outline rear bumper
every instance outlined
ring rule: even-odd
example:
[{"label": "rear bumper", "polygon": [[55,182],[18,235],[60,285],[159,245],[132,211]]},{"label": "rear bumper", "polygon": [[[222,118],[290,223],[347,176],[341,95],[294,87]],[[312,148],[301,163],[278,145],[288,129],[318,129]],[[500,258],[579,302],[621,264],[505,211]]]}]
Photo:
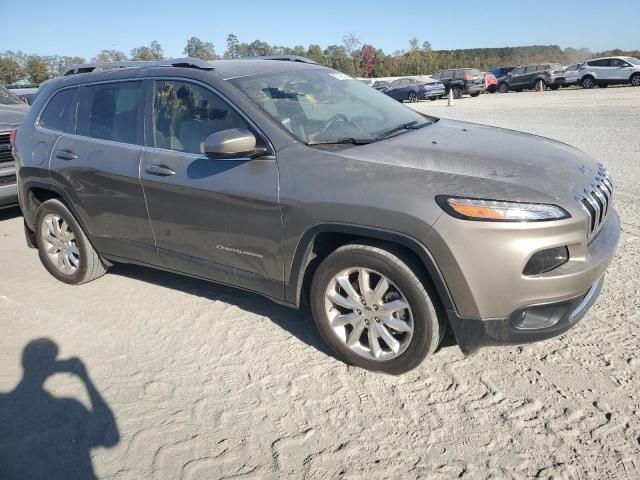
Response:
[{"label": "rear bumper", "polygon": [[18,199],[15,169],[7,170],[0,170],[0,208],[5,208],[18,204]]},{"label": "rear bumper", "polygon": [[446,90],[443,86],[442,88],[431,89],[429,90],[425,90],[422,96],[423,99],[438,98],[443,96],[446,94]]},{"label": "rear bumper", "polygon": [[[577,297],[565,301],[548,304],[530,306],[516,311],[508,318],[488,320],[465,319],[452,312],[448,312],[450,322],[460,348],[466,354],[473,353],[482,347],[487,346],[509,345],[529,343],[543,340],[560,335],[575,326],[584,316],[595,302],[601,290],[604,280],[603,275],[592,285],[588,291]],[[522,320],[528,317],[533,320],[530,323],[540,325],[536,328],[525,328],[521,326]]]},{"label": "rear bumper", "polygon": [[467,86],[467,92],[465,92],[471,94],[473,93],[482,92],[486,89],[484,83],[480,83],[482,84],[472,84]]}]

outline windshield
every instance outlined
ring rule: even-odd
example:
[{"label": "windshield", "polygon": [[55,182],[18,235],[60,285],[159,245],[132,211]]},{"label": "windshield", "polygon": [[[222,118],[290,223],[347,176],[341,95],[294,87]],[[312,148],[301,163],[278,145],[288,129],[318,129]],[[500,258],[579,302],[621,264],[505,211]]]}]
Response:
[{"label": "windshield", "polygon": [[633,57],[626,57],[625,60],[626,60],[632,64],[635,65],[640,65],[640,59]]},{"label": "windshield", "polygon": [[293,70],[282,73],[237,78],[230,81],[261,107],[275,120],[299,140],[307,144],[328,143],[363,143],[373,141],[404,125],[419,126],[430,123],[427,119],[384,94],[344,74],[329,69],[310,69],[308,70]]},{"label": "windshield", "polygon": [[9,105],[20,104],[25,103],[16,95],[0,85],[0,104]]}]

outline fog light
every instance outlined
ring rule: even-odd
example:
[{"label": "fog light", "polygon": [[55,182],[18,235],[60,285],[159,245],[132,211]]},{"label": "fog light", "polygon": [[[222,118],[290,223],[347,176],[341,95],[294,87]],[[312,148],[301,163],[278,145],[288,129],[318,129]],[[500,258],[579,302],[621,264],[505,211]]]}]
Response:
[{"label": "fog light", "polygon": [[534,275],[544,273],[552,270],[569,261],[569,252],[567,246],[562,246],[544,250],[538,252],[533,255],[526,265],[523,271],[524,275]]}]

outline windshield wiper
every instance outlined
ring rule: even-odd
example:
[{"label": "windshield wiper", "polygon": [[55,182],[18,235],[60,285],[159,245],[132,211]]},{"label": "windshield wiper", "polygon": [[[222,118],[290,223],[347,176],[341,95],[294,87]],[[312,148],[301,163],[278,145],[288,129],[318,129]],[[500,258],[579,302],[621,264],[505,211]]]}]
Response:
[{"label": "windshield wiper", "polygon": [[381,134],[381,135],[377,136],[375,140],[381,140],[403,130],[416,129],[422,128],[432,123],[429,121],[419,124],[418,125],[418,121],[413,121],[401,125]]},{"label": "windshield wiper", "polygon": [[375,139],[371,139],[361,138],[363,139],[354,138],[348,137],[350,138],[341,138],[333,140],[313,142],[309,142],[306,144],[310,146],[321,145],[344,144],[362,145],[371,143],[375,141]]}]

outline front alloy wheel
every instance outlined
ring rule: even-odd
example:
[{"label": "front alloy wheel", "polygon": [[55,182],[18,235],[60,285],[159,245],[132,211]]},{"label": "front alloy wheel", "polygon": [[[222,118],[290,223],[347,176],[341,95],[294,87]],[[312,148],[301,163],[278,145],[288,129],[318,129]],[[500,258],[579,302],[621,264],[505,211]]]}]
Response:
[{"label": "front alloy wheel", "polygon": [[417,94],[414,92],[410,92],[408,96],[408,101],[411,103],[415,103],[418,101]]},{"label": "front alloy wheel", "polygon": [[353,267],[342,271],[335,275],[327,287],[325,294],[325,312],[333,333],[348,348],[356,354],[370,360],[383,361],[395,358],[405,351],[411,340],[414,328],[411,308],[405,296],[396,285],[383,275],[373,270]]},{"label": "front alloy wheel", "polygon": [[367,369],[399,374],[414,368],[428,355],[434,352],[442,337],[444,329],[433,302],[432,288],[423,277],[424,270],[419,261],[401,248],[392,244],[372,242],[348,244],[338,248],[324,259],[315,272],[311,284],[310,303],[316,325],[323,339],[333,350],[336,356],[347,363]]}]

